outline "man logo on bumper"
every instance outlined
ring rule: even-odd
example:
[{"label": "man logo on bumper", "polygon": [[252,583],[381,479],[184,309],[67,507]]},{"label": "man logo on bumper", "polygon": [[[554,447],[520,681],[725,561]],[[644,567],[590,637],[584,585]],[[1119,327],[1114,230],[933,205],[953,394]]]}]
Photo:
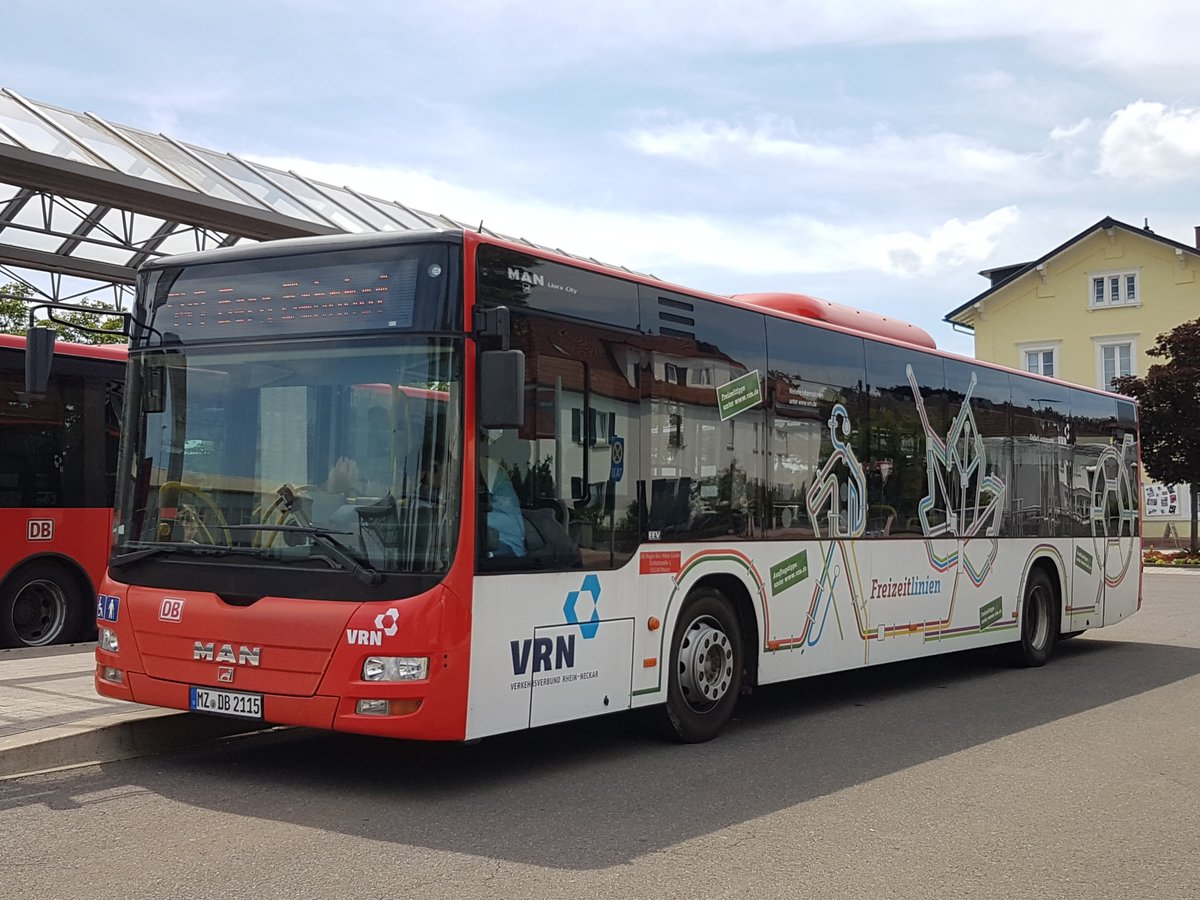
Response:
[{"label": "man logo on bumper", "polygon": [[206,642],[196,641],[194,644],[193,659],[219,662],[256,667],[260,666],[261,648],[255,647],[239,646],[236,655],[232,644],[225,643],[218,646],[213,642]]}]

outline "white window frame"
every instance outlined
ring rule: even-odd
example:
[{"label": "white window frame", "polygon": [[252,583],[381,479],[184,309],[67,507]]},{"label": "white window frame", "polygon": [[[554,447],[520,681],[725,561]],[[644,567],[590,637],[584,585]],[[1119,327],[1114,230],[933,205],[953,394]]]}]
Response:
[{"label": "white window frame", "polygon": [[[1087,283],[1087,305],[1089,309],[1100,309],[1134,307],[1141,306],[1141,287],[1140,268],[1094,272],[1089,273]],[[1096,293],[1096,283],[1099,279],[1103,286],[1101,301],[1097,302]],[[1113,279],[1116,279],[1117,299],[1112,298]],[[1133,284],[1133,294],[1131,298],[1129,290],[1130,278]]]},{"label": "white window frame", "polygon": [[1111,390],[1104,376],[1104,348],[1112,347],[1129,346],[1130,375],[1137,375],[1138,352],[1137,347],[1137,334],[1121,334],[1113,335],[1096,336],[1092,338],[1095,348],[1095,358],[1096,386],[1104,390]]},{"label": "white window frame", "polygon": [[[1028,354],[1033,353],[1041,354],[1049,351],[1052,355],[1051,364],[1053,368],[1053,373],[1046,377],[1062,378],[1060,354],[1061,340],[1056,341],[1024,342],[1018,342],[1016,345],[1018,349],[1018,358],[1017,367],[1020,371],[1028,373],[1027,360]],[[1040,370],[1036,374],[1043,374]]]}]

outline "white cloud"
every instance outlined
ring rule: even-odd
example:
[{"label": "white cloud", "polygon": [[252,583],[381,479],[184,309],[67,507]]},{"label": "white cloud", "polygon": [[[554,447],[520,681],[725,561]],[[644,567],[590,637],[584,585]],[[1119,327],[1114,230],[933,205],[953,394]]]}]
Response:
[{"label": "white cloud", "polygon": [[991,70],[989,71],[969,74],[961,78],[960,82],[963,86],[973,90],[982,91],[1005,91],[1011,89],[1016,83],[1016,77],[1008,72],[1000,70]]},{"label": "white cloud", "polygon": [[[1183,73],[1200,73],[1200,54],[1196,53],[1191,29],[1180,25],[1194,19],[1193,0],[1160,0],[1140,5],[1133,16],[1125,0],[1047,3],[1043,0],[1008,0],[1000,5],[934,0],[710,0],[698,7],[692,0],[593,0],[580,4],[518,0],[446,0],[425,10],[379,0],[355,7],[374,23],[377,34],[430,31],[441,36],[452,21],[456,56],[440,67],[448,75],[465,63],[477,86],[481,66],[507,79],[518,69],[543,73],[549,68],[576,68],[595,59],[632,58],[645,64],[648,50],[660,57],[706,56],[715,53],[783,52],[830,44],[873,46],[1015,39],[1027,42],[1056,63],[1169,82]],[[490,67],[499,46],[512,46],[502,67]],[[318,10],[329,7],[327,0],[310,0],[303,4]],[[532,41],[537,52],[522,52]]]},{"label": "white cloud", "polygon": [[842,148],[805,142],[785,132],[789,130],[787,123],[777,120],[769,120],[750,127],[713,120],[681,119],[661,127],[635,130],[624,137],[625,143],[633,149],[646,155],[667,157],[707,165],[715,165],[733,155],[745,155],[779,159],[790,162],[836,167],[847,164],[846,151]]},{"label": "white cloud", "polygon": [[1061,126],[1055,127],[1050,133],[1050,140],[1053,142],[1064,142],[1072,140],[1087,131],[1091,126],[1091,119],[1085,118],[1073,125]]},{"label": "white cloud", "polygon": [[927,236],[908,232],[878,236],[871,242],[871,254],[875,267],[889,274],[908,276],[937,274],[980,262],[990,256],[1000,235],[1019,221],[1019,211],[1015,206],[995,210],[982,218],[967,222],[954,218],[935,228]]},{"label": "white cloud", "polygon": [[954,185],[992,183],[1003,180],[1026,182],[1037,175],[1038,156],[1013,152],[964,135],[944,132],[908,136],[877,130],[864,139],[842,134],[842,143],[808,141],[798,136],[796,127],[784,119],[766,119],[749,126],[718,121],[679,118],[664,125],[633,130],[623,138],[627,145],[640,153],[686,161],[715,168],[770,162],[785,164],[795,179],[828,183],[829,178],[864,179],[869,182]]},{"label": "white cloud", "polygon": [[583,209],[451,184],[419,171],[324,164],[303,160],[258,157],[256,161],[384,199],[401,198],[406,205],[473,224],[481,220],[490,230],[656,274],[699,268],[754,275],[835,273],[871,270],[904,277],[942,273],[965,263],[975,265],[988,258],[999,235],[1018,221],[1016,207],[1004,207],[967,223],[955,218],[934,227],[927,233],[877,231],[863,226],[847,227],[800,216],[752,221],[687,214],[648,213],[634,208]]},{"label": "white cloud", "polygon": [[1139,100],[1114,113],[1101,139],[1099,173],[1117,178],[1163,183],[1195,178],[1195,165],[1200,162],[1200,109],[1192,108],[1171,109],[1163,104]]}]

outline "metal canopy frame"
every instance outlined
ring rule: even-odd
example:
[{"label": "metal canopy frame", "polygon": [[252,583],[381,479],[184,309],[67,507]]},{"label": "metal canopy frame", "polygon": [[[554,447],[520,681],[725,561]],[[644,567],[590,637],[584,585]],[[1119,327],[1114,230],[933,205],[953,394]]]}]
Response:
[{"label": "metal canopy frame", "polygon": [[102,298],[122,310],[129,307],[137,267],[147,260],[181,252],[307,235],[464,227],[444,216],[424,213],[344,187],[336,187],[208,149],[25,98],[10,89],[0,88],[0,283],[22,284],[37,301],[69,303],[84,297]]},{"label": "metal canopy frame", "polygon": [[[118,310],[130,309],[137,267],[147,260],[184,252],[299,236],[472,227],[448,218],[368,195],[347,186],[339,187],[168,137],[25,98],[0,86],[0,284],[17,283],[29,290],[31,301],[69,303],[100,294]],[[508,238],[538,249],[550,249],[521,238]],[[487,228],[483,233],[503,237]]]}]

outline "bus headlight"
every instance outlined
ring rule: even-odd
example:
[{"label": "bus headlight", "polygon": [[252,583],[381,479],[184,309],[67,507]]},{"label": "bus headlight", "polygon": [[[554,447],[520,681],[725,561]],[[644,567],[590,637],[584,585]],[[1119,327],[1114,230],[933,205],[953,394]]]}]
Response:
[{"label": "bus headlight", "polygon": [[99,648],[107,652],[116,653],[119,651],[119,642],[116,632],[108,628],[101,628],[98,638]]},{"label": "bus headlight", "polygon": [[366,659],[363,665],[362,676],[363,680],[376,682],[387,681],[413,681],[427,679],[429,659],[425,657],[377,657],[373,656]]}]

